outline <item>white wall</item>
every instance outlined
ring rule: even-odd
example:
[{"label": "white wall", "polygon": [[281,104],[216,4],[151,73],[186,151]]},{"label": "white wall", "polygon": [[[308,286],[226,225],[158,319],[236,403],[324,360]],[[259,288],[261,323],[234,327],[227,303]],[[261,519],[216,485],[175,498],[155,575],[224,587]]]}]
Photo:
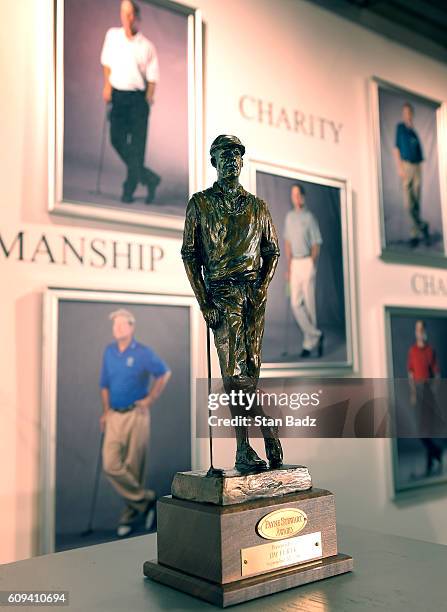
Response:
[{"label": "white wall", "polygon": [[[202,8],[205,25],[205,150],[217,133],[237,133],[247,146],[247,156],[346,179],[352,184],[355,214],[357,301],[362,376],[385,377],[386,369],[383,309],[384,304],[446,307],[446,298],[417,296],[411,293],[410,280],[415,268],[382,263],[379,259],[379,219],[368,102],[368,78],[374,75],[437,99],[447,99],[447,67],[300,0],[199,0],[187,3]],[[145,274],[95,270],[47,263],[30,264],[1,258],[0,334],[3,350],[0,355],[0,405],[2,426],[0,430],[0,563],[36,555],[38,532],[38,457],[39,453],[42,293],[47,286],[189,293],[189,289],[178,254],[179,238],[151,235],[142,228],[136,230],[139,239],[161,244],[167,253],[157,272]],[[47,210],[47,81],[50,37],[49,22],[50,0],[17,0],[4,6],[1,32],[2,78],[0,214],[2,235],[12,236],[21,229],[36,237],[43,232],[55,239],[62,233],[128,240],[136,235],[128,228],[48,215]],[[306,463],[310,468],[316,485],[337,493],[338,522],[447,544],[446,499],[443,494],[417,497],[400,508],[392,500],[390,443],[385,440],[316,440],[299,443],[293,439],[285,443],[287,463]],[[274,108],[296,109],[343,123],[339,144],[244,119],[239,110],[239,99],[245,94],[273,102]],[[217,462],[221,465],[233,463],[233,445],[219,441],[216,446]],[[215,179],[212,169],[207,166],[205,184]],[[435,274],[447,281],[446,272],[436,270]],[[248,171],[242,179],[247,187]]]}]

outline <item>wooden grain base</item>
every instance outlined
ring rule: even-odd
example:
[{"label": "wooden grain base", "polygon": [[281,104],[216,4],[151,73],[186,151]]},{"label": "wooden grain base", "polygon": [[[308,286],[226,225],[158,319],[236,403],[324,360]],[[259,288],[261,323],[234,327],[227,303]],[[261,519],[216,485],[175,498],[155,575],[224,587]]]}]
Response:
[{"label": "wooden grain base", "polygon": [[299,509],[307,514],[307,523],[298,536],[321,533],[321,557],[334,557],[338,552],[337,546],[335,502],[334,495],[326,490],[313,488],[313,490],[264,499],[253,500],[240,504],[221,506],[182,500],[167,496],[159,499],[157,505],[157,552],[158,562],[162,565],[213,583],[225,584],[241,580],[241,550],[265,544],[270,541],[260,536],[256,530],[257,523],[270,512],[287,508]]},{"label": "wooden grain base", "polygon": [[340,553],[334,556],[325,558],[320,561],[307,563],[300,566],[289,567],[284,569],[222,585],[198,578],[160,564],[156,561],[148,561],[144,563],[143,571],[146,576],[156,581],[221,607],[226,607],[316,581],[348,572],[353,569],[353,562],[352,557]]}]

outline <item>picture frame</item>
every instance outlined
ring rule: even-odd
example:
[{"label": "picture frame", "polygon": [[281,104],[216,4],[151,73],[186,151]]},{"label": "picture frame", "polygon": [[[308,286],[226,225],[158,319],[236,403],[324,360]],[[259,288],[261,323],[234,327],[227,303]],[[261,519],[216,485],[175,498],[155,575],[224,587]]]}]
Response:
[{"label": "picture frame", "polygon": [[[398,394],[394,393],[394,419],[397,414],[402,415],[402,411],[395,402],[404,402],[408,399],[405,393],[405,380],[408,376],[407,367],[408,351],[412,343],[416,321],[421,320],[425,322],[429,344],[434,347],[436,357],[441,369],[441,379],[445,378],[447,370],[447,360],[443,347],[447,332],[447,310],[436,308],[386,305],[384,309],[386,344],[386,360],[389,379],[397,381]],[[397,436],[390,439],[393,489],[395,499],[404,498],[416,493],[418,489],[434,488],[447,483],[447,470],[442,467],[441,473],[437,474],[437,462],[433,467],[433,474],[424,475],[428,453],[426,447],[416,435],[401,438]],[[418,427],[416,417],[412,417],[414,410],[409,404],[408,423],[402,424],[405,433],[411,432],[412,418],[415,422],[412,427]],[[447,439],[434,437],[433,441],[444,453],[447,448]]]},{"label": "picture frame", "polygon": [[[445,102],[428,97],[374,76],[369,82],[371,125],[373,135],[374,179],[376,185],[380,219],[380,256],[385,261],[393,263],[439,267],[447,267],[447,184],[446,177],[447,153],[445,144],[447,129],[447,114]],[[415,210],[410,204],[410,211],[405,205],[407,196],[411,200],[408,190],[412,191],[409,177],[399,177],[393,151],[396,147],[396,130],[402,118],[403,106],[411,104],[414,120],[414,129],[421,144],[423,159],[419,176],[420,192],[415,221],[411,210]],[[428,223],[429,244],[425,244],[421,234],[418,238],[419,242],[416,246],[410,244],[419,218],[422,223]]]},{"label": "picture frame", "polygon": [[[40,463],[40,555],[56,551],[56,531],[58,520],[56,499],[62,498],[62,509],[74,498],[78,514],[86,524],[94,477],[94,466],[97,460],[99,433],[98,421],[101,411],[99,398],[98,359],[104,346],[94,346],[92,334],[111,334],[111,322],[106,315],[118,307],[130,308],[136,316],[136,338],[149,336],[166,348],[158,351],[171,367],[172,375],[165,392],[157,403],[168,401],[171,394],[176,397],[174,410],[183,424],[181,428],[181,440],[176,443],[177,456],[175,452],[167,455],[169,445],[165,439],[159,449],[159,443],[166,428],[173,428],[166,419],[170,416],[154,406],[151,410],[151,441],[147,448],[151,459],[148,473],[151,485],[162,489],[160,494],[169,494],[171,478],[178,469],[197,469],[200,464],[200,447],[196,439],[196,380],[201,363],[197,345],[200,326],[200,313],[194,298],[189,296],[54,288],[48,288],[43,297],[43,326]],[[57,458],[69,458],[74,465],[83,456],[82,494],[76,495],[59,484],[65,482],[66,466],[58,467]],[[98,498],[97,506],[103,499],[103,516],[108,515],[114,505],[114,513],[109,519],[114,524],[119,497],[101,475],[100,488],[104,494]],[[68,354],[64,340],[76,320],[83,325],[75,329],[74,346]],[[138,328],[138,320],[157,316],[157,328]],[[178,331],[167,340],[164,328],[172,330],[175,324]],[[68,409],[73,402],[79,409],[79,417]],[[64,541],[75,542],[71,547],[79,546],[79,540],[68,537]],[[86,336],[90,348],[79,349]],[[70,484],[75,488],[78,477],[75,472]],[[64,441],[64,455],[58,447],[58,440]],[[74,418],[79,425],[74,431],[70,424]],[[85,368],[82,385],[76,382]],[[98,397],[95,409],[90,397]],[[189,416],[183,412],[183,407],[189,407]],[[76,448],[77,435],[82,447]],[[75,515],[73,522],[80,521]],[[159,451],[160,457],[152,454]]]},{"label": "picture frame", "polygon": [[[278,268],[269,291],[266,318],[266,329],[264,339],[262,377],[292,377],[304,371],[308,376],[312,374],[342,376],[356,371],[358,367],[358,346],[356,322],[355,298],[354,251],[352,219],[352,201],[350,184],[347,180],[334,177],[305,169],[297,169],[284,164],[279,164],[253,157],[249,162],[249,172],[251,191],[267,202],[278,234],[282,255],[279,260]],[[288,321],[283,331],[285,344],[289,337],[297,334],[298,327],[292,315],[290,305],[286,307],[286,302],[283,298],[280,304],[271,304],[277,301],[278,292],[284,290],[279,288],[284,276],[285,255],[282,234],[286,209],[291,208],[287,191],[294,182],[310,187],[310,191],[314,190],[314,195],[309,194],[309,198],[315,196],[315,190],[332,190],[332,195],[338,194],[338,213],[336,202],[333,207],[333,212],[338,219],[340,231],[337,248],[340,264],[338,272],[343,286],[343,294],[338,305],[339,318],[343,319],[344,349],[339,351],[339,357],[331,360],[325,359],[318,360],[311,357],[307,359],[289,359],[283,355],[273,360],[269,353],[269,329],[274,329],[282,319],[279,312],[288,309],[284,319]],[[277,181],[285,183],[283,187],[275,187],[281,189],[281,212],[272,200],[275,196],[273,190],[270,197],[260,189],[259,180],[260,175],[275,177]],[[319,310],[318,298],[320,269],[317,273],[316,287],[317,303],[317,315]],[[327,231],[322,229],[323,240],[327,239]],[[276,316],[272,316],[272,305],[277,311]],[[306,194],[306,206],[309,199]]]},{"label": "picture frame", "polygon": [[[158,53],[161,68],[180,71],[186,86],[181,93],[166,91],[179,80],[178,75],[172,74],[161,76],[159,99],[150,111],[148,144],[154,132],[155,143],[149,148],[159,150],[162,180],[157,193],[162,189],[161,201],[145,206],[141,194],[132,205],[119,202],[120,185],[125,167],[111,146],[109,133],[110,112],[105,112],[100,93],[101,71],[99,53],[104,31],[98,31],[95,41],[95,67],[85,88],[73,78],[71,84],[65,70],[64,58],[68,42],[64,28],[64,13],[69,5],[77,0],[55,0],[53,14],[55,35],[53,42],[54,63],[51,67],[49,98],[49,179],[48,210],[52,214],[167,230],[182,231],[187,201],[202,186],[202,18],[199,10],[172,0],[139,0],[142,12],[149,10],[170,18],[157,20],[169,31],[179,29],[178,20],[184,21],[185,57],[172,58],[173,49],[167,49],[165,55]],[[179,142],[170,150],[177,152],[178,161],[170,160],[162,143],[174,139],[176,121],[181,128],[182,140],[181,154],[177,151],[180,147]],[[73,92],[85,91],[90,95],[93,79],[95,86],[91,112],[85,112],[86,99],[82,100],[82,108],[78,108]],[[107,0],[113,13],[107,19],[109,24],[119,21],[119,9],[115,3]],[[71,51],[74,66],[85,57],[88,50],[81,54],[76,49]],[[102,189],[105,171],[114,189]],[[179,113],[171,106],[183,104]],[[103,3],[97,7],[103,12],[108,7]],[[77,141],[67,151],[67,142]],[[90,0],[81,0],[89,2],[89,13],[94,8]],[[161,40],[166,40],[169,35],[160,33]],[[80,12],[80,3],[72,5]],[[85,129],[79,127],[88,118]],[[74,101],[66,104],[71,95]],[[184,121],[176,120],[180,114]],[[175,25],[170,23],[171,15]]]}]

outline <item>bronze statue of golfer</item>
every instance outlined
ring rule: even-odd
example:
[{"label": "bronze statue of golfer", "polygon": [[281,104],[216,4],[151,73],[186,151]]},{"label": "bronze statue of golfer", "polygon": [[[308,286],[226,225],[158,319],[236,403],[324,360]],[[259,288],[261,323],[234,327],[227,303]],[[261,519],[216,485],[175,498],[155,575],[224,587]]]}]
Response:
[{"label": "bronze statue of golfer", "polygon": [[[275,229],[266,203],[245,190],[239,182],[245,148],[237,136],[219,135],[210,147],[211,164],[217,169],[217,181],[208,189],[193,195],[188,204],[181,252],[187,274],[207,324],[213,331],[225,390],[228,394],[233,390],[255,393],[259,378],[267,289],[275,271],[280,253]],[[235,468],[241,472],[266,469],[267,465],[249,444],[247,427],[238,425],[235,429],[237,445]],[[283,458],[282,449],[275,427],[261,426],[269,468],[280,468]],[[232,416],[240,415],[243,411],[240,406],[231,405]],[[253,414],[264,414],[261,406],[255,402]]]}]

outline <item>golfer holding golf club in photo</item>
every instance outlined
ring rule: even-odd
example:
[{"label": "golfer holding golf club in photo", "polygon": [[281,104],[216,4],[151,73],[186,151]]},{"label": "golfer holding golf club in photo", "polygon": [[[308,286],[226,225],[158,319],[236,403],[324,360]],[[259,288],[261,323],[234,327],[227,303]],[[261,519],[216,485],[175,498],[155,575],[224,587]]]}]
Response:
[{"label": "golfer holding golf club in photo", "polygon": [[135,340],[135,318],[128,310],[120,309],[111,313],[109,317],[113,322],[113,334],[115,341],[108,345],[104,351],[100,382],[103,413],[100,418],[101,430],[105,432],[102,453],[103,469],[110,482],[126,504],[125,508],[119,520],[117,535],[123,537],[130,533],[136,520],[142,516],[147,520],[148,514],[155,507],[156,497],[154,490],[144,488],[145,482],[145,463],[149,441],[150,421],[150,411],[154,403],[162,393],[171,375],[168,366],[152,349]]},{"label": "golfer holding golf club in photo", "polygon": [[104,77],[103,99],[107,104],[111,102],[110,123],[110,133],[112,146],[127,167],[127,175],[123,185],[121,201],[125,203],[132,203],[134,193],[139,183],[147,187],[146,204],[153,202],[156,189],[161,179],[157,174],[144,165],[149,116],[154,100],[156,85],[159,79],[159,66],[155,46],[139,31],[140,9],[137,3],[132,0],[122,0],[120,7],[120,16],[122,27],[111,27],[106,34],[101,55]]}]

